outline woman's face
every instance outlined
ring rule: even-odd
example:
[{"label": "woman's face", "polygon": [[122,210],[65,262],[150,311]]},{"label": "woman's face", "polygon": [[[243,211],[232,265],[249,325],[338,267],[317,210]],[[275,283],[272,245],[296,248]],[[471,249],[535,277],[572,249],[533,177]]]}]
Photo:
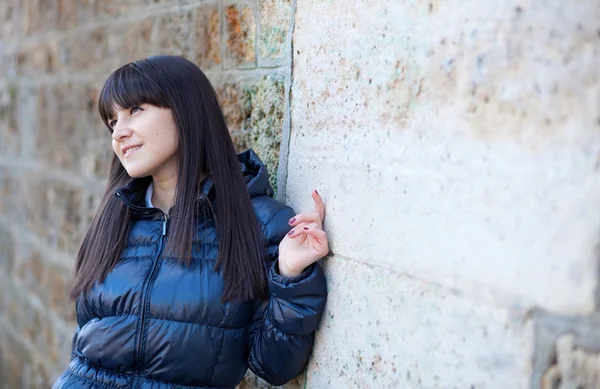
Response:
[{"label": "woman's face", "polygon": [[109,126],[113,129],[112,136],[112,146],[115,153],[128,173],[133,178],[138,178],[148,176],[158,177],[162,179],[175,175],[177,171],[177,163],[176,152],[178,143],[176,127],[171,109],[158,107],[148,104],[143,104],[123,109],[117,108],[113,117],[109,121]]}]

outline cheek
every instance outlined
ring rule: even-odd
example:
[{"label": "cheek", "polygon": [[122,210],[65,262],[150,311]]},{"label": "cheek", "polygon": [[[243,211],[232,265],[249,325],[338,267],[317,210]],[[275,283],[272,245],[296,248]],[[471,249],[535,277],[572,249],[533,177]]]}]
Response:
[{"label": "cheek", "polygon": [[112,143],[112,148],[114,153],[118,155],[119,155],[117,146],[118,146],[114,140]]}]

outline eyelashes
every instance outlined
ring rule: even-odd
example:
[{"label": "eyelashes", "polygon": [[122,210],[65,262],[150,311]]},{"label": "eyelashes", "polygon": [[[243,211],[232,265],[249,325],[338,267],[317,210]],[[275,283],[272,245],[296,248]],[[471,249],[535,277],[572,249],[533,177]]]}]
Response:
[{"label": "eyelashes", "polygon": [[[133,105],[129,110],[130,115],[132,115],[139,111],[143,111],[143,109],[138,105]],[[115,125],[116,127],[117,121],[118,120],[113,119],[108,122],[108,124],[111,130],[111,134],[114,130]]]}]

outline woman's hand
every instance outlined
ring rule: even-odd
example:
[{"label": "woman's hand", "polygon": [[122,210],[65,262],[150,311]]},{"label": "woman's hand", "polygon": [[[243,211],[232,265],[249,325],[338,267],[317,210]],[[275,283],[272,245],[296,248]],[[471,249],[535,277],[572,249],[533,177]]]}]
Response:
[{"label": "woman's hand", "polygon": [[284,238],[279,245],[279,272],[282,276],[291,277],[296,276],[302,273],[304,269],[329,253],[329,248],[327,236],[323,229],[323,222],[325,215],[325,207],[322,198],[315,189],[312,193],[312,197],[315,203],[315,211],[297,214],[294,218],[290,219],[289,224],[294,227]]}]

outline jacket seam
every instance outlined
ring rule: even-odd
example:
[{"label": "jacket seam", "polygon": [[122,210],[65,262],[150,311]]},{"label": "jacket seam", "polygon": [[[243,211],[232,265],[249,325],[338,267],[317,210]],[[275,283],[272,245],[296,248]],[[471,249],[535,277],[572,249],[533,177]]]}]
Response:
[{"label": "jacket seam", "polygon": [[208,380],[207,382],[209,386],[210,385],[212,378],[216,369],[216,366],[219,360],[220,354],[221,356],[224,341],[225,337],[225,335],[222,331],[221,336],[221,343],[219,347],[219,352],[218,352],[212,367],[212,370]]},{"label": "jacket seam", "polygon": [[[195,325],[210,328],[228,330],[243,330],[249,327],[248,325],[240,327],[231,327],[219,326],[207,324],[185,321],[181,320],[167,319],[155,317],[149,314],[147,318],[158,321],[163,321],[179,323],[186,325]],[[134,316],[138,317],[141,315],[136,313],[130,314],[110,315],[99,317],[100,320],[108,318],[116,318],[126,316]]]},{"label": "jacket seam", "polygon": [[[115,385],[98,382],[83,376],[77,373],[70,369],[69,373],[74,376],[87,382],[89,382],[93,384],[94,385],[98,385],[105,388],[113,388],[117,389],[119,388]],[[102,369],[90,363],[86,360],[84,359],[85,363],[99,370],[105,370],[107,369]]]}]

